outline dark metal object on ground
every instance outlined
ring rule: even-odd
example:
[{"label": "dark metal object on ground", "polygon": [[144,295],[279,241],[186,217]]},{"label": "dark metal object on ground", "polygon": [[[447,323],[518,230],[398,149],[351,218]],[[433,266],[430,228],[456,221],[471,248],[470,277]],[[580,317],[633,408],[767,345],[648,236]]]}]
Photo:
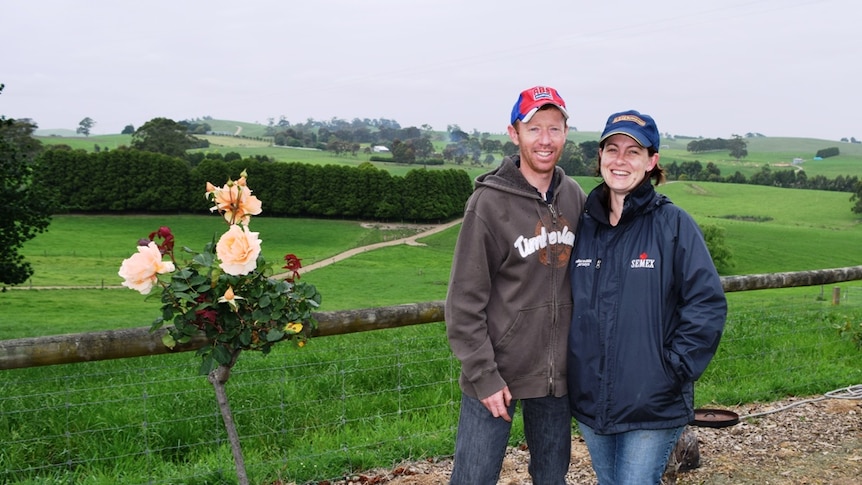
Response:
[{"label": "dark metal object on ground", "polygon": [[739,420],[738,414],[732,411],[716,409],[707,409],[695,409],[695,418],[691,425],[700,427],[721,428],[732,426],[738,424]]}]

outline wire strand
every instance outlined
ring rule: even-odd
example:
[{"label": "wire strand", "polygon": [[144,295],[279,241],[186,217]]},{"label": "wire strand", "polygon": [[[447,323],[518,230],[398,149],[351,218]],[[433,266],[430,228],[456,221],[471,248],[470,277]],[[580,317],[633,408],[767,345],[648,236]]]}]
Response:
[{"label": "wire strand", "polygon": [[772,410],[740,416],[740,420],[772,414],[805,404],[821,401],[827,399],[862,399],[862,384],[856,384],[845,388],[841,388],[826,392],[824,395],[816,398],[808,399],[792,403]]}]

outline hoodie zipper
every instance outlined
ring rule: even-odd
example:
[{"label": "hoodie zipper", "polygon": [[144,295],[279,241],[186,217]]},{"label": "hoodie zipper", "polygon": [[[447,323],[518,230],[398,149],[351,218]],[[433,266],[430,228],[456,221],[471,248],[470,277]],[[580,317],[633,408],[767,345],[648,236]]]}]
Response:
[{"label": "hoodie zipper", "polygon": [[[555,384],[554,379],[555,371],[554,352],[556,341],[551,341],[548,357],[549,363],[548,390],[548,395],[551,396],[555,394]],[[557,321],[558,307],[557,294],[556,290],[552,290],[553,299],[552,312],[552,335],[557,339]],[[551,229],[555,231],[558,229],[558,215],[555,207],[552,201],[547,204],[551,217],[552,226]],[[554,264],[550,263],[552,274],[552,288],[555,281],[558,270]],[[548,261],[551,262],[555,256],[551,250],[551,245],[548,243]]]}]

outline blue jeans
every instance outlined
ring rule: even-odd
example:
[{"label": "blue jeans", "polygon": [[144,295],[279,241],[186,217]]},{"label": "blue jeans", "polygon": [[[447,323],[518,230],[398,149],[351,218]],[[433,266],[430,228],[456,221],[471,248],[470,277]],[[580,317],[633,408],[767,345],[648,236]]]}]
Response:
[{"label": "blue jeans", "polygon": [[675,428],[652,430],[636,430],[610,435],[599,435],[585,424],[578,422],[581,434],[587,445],[594,470],[597,476],[599,485],[630,485],[659,484],[670,456],[685,426]]},{"label": "blue jeans", "polygon": [[[450,485],[497,485],[512,425],[501,418],[494,418],[479,400],[462,394],[461,408],[455,447],[454,466]],[[564,485],[570,461],[572,420],[567,396],[560,398],[548,396],[546,397],[520,400],[526,440],[530,455],[529,473],[535,485]],[[514,415],[517,400],[512,400],[508,410],[510,416]]]}]

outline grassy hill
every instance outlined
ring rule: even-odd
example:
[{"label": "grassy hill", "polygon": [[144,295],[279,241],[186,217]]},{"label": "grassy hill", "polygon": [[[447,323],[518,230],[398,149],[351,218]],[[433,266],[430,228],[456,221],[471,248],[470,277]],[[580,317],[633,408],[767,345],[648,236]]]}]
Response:
[{"label": "grassy hill", "polygon": [[[731,175],[737,171],[748,177],[760,171],[765,165],[774,170],[800,169],[805,171],[809,177],[820,175],[831,179],[840,175],[862,177],[862,144],[841,142],[811,138],[757,137],[746,139],[748,156],[740,160],[733,159],[726,150],[697,153],[686,152],[686,147],[692,138],[662,138],[661,163],[666,164],[698,161],[704,166],[711,161],[719,168],[723,176]],[[347,154],[337,155],[328,152],[271,146],[267,141],[253,139],[265,136],[266,126],[262,124],[228,120],[211,120],[206,120],[215,132],[238,134],[243,137],[225,136],[201,136],[211,142],[210,147],[201,151],[222,153],[236,152],[245,157],[260,155],[268,156],[282,162],[295,162],[321,164],[356,165],[369,161],[371,155],[360,153],[355,156]],[[131,135],[96,135],[88,137],[78,136],[71,130],[37,130],[38,138],[46,144],[66,144],[75,149],[94,151],[96,144],[102,149],[112,149],[131,143]],[[571,131],[568,138],[576,143],[599,140],[600,132]],[[838,147],[841,155],[821,160],[812,160],[819,149]],[[415,167],[396,164],[374,163],[398,176]],[[440,148],[445,145],[446,133],[436,133],[435,147]],[[474,176],[488,169],[476,167],[462,167]],[[509,140],[505,135],[491,135],[503,141]],[[803,159],[802,164],[791,165],[794,159]],[[494,159],[501,159],[498,153]]]},{"label": "grassy hill", "polygon": [[209,124],[214,132],[226,132],[249,137],[260,137],[265,136],[266,126],[261,124],[228,120],[205,120],[205,122]]}]

